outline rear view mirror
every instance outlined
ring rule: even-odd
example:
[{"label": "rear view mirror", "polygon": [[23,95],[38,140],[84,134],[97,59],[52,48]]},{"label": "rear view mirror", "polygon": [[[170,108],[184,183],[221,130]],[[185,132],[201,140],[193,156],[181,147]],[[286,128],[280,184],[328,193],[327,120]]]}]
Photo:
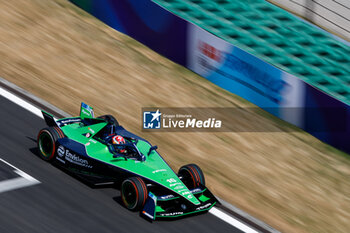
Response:
[{"label": "rear view mirror", "polygon": [[149,156],[153,150],[157,150],[158,149],[157,145],[153,145],[155,146],[150,147],[148,154]]}]

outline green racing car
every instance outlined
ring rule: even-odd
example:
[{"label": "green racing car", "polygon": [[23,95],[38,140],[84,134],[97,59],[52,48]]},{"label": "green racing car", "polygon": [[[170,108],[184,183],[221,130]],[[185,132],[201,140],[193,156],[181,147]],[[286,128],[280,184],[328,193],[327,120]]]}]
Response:
[{"label": "green racing car", "polygon": [[145,216],[152,220],[163,217],[173,218],[207,211],[211,209],[218,201],[205,185],[205,179],[202,171],[196,164],[189,164],[181,167],[176,174],[157,151],[157,146],[153,146],[146,140],[124,129],[112,115],[105,115],[95,118],[93,108],[82,102],[79,117],[56,119],[49,113],[42,111],[47,127],[39,131],[37,140],[40,158],[63,167],[93,185],[106,184],[121,184],[120,188],[122,201],[126,208],[133,211],[140,211]]}]

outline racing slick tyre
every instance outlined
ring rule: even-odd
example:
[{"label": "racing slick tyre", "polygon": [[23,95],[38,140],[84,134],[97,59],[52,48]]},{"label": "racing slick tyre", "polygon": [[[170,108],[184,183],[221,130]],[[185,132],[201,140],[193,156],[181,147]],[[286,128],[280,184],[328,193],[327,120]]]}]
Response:
[{"label": "racing slick tyre", "polygon": [[179,170],[178,175],[186,186],[190,189],[193,189],[198,187],[201,185],[205,185],[205,180],[204,175],[202,171],[198,165],[194,164],[183,165]]},{"label": "racing slick tyre", "polygon": [[56,127],[49,127],[41,130],[40,131],[37,138],[38,150],[39,148],[39,154],[42,159],[46,161],[50,161],[54,158],[56,150],[56,143],[59,138],[65,138],[64,134],[60,128]]},{"label": "racing slick tyre", "polygon": [[144,181],[139,177],[132,177],[123,181],[121,187],[121,195],[123,203],[127,209],[134,211],[137,211],[141,209],[144,205],[148,196],[148,192],[147,187]]},{"label": "racing slick tyre", "polygon": [[114,117],[111,115],[104,115],[97,117],[103,119],[109,123],[107,124],[116,125],[114,126],[119,126],[119,124],[115,117]]}]

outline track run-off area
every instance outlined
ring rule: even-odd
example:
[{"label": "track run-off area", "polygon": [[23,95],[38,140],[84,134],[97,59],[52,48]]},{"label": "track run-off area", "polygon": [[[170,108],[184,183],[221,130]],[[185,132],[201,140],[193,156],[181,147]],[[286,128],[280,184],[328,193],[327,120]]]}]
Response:
[{"label": "track run-off area", "polygon": [[184,233],[189,232],[245,232],[254,233],[258,231],[236,219],[222,210],[215,207],[210,210],[208,214],[204,214],[171,221],[155,221],[151,223],[140,217],[138,212],[131,212],[122,206],[119,190],[110,187],[104,188],[91,188],[66,172],[40,159],[37,152],[36,137],[39,130],[45,126],[40,109],[23,99],[0,87],[0,203],[0,233],[33,232],[39,233],[60,232],[180,232]]}]

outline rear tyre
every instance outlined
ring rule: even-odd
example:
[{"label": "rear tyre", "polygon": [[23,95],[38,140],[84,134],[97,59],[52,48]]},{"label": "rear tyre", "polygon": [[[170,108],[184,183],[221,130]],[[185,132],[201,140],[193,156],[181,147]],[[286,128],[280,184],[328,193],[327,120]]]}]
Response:
[{"label": "rear tyre", "polygon": [[56,145],[57,140],[64,137],[64,135],[61,129],[57,127],[49,127],[41,130],[40,131],[37,138],[37,143],[39,151],[39,154],[42,159],[46,161],[50,161],[54,158],[57,146]]},{"label": "rear tyre", "polygon": [[119,126],[119,124],[115,117],[114,117],[111,115],[104,115],[97,117],[103,119],[106,121],[107,121],[107,123],[112,125]]},{"label": "rear tyre", "polygon": [[123,203],[127,209],[134,211],[137,211],[141,209],[144,205],[148,196],[147,186],[146,185],[142,178],[138,177],[132,177],[123,181],[122,185],[121,186],[121,195]]},{"label": "rear tyre", "polygon": [[183,182],[189,189],[193,189],[198,187],[201,185],[205,186],[205,180],[204,175],[202,171],[198,165],[194,164],[187,164],[189,165],[185,165],[180,168],[178,174],[181,178]]}]

